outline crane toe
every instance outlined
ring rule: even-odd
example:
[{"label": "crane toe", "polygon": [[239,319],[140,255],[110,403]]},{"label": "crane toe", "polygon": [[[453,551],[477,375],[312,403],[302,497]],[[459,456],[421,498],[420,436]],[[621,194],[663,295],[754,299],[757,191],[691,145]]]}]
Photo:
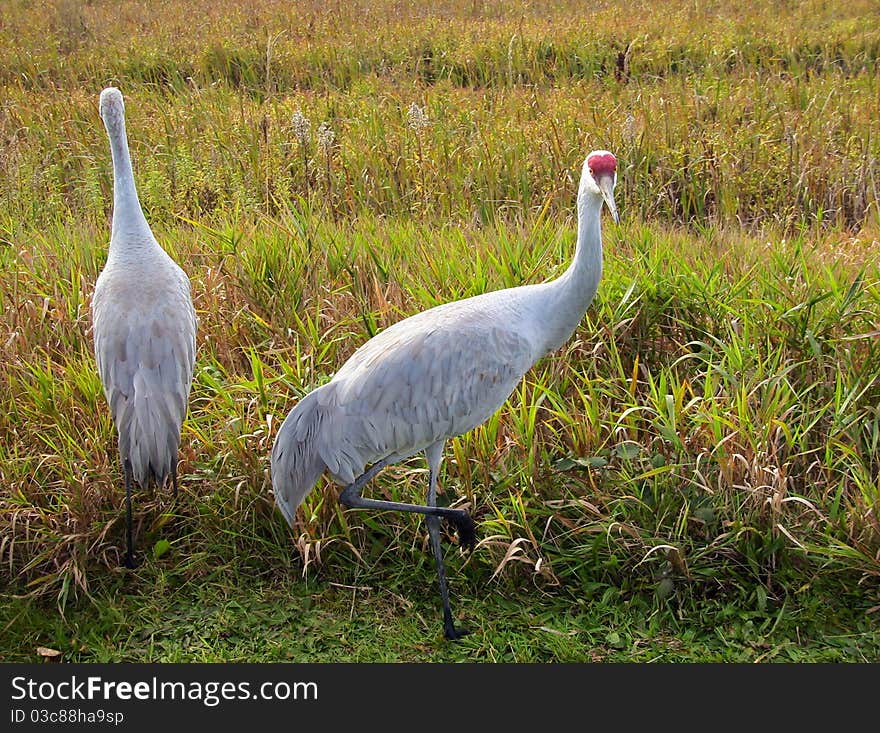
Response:
[{"label": "crane toe", "polygon": [[452,624],[446,626],[444,630],[446,639],[451,641],[458,640],[464,636],[470,634],[469,630],[461,628],[457,628]]},{"label": "crane toe", "polygon": [[454,516],[450,518],[455,524],[459,537],[460,546],[470,551],[474,549],[476,542],[476,526],[474,521],[466,511],[462,510]]}]

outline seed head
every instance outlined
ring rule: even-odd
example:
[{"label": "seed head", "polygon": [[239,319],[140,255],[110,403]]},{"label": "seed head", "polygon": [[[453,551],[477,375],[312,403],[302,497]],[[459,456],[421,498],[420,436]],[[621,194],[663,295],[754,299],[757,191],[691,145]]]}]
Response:
[{"label": "seed head", "polygon": [[417,132],[427,127],[431,124],[429,119],[424,109],[413,101],[408,110],[408,126],[412,129]]},{"label": "seed head", "polygon": [[637,130],[636,119],[632,114],[628,114],[624,123],[623,135],[626,140],[631,143],[634,141],[637,135]]},{"label": "seed head", "polygon": [[330,152],[335,141],[335,134],[328,122],[322,122],[317,131],[317,140],[319,148],[326,154]]},{"label": "seed head", "polygon": [[306,143],[309,138],[311,124],[309,118],[304,115],[299,108],[292,114],[292,125],[293,133],[299,142]]}]

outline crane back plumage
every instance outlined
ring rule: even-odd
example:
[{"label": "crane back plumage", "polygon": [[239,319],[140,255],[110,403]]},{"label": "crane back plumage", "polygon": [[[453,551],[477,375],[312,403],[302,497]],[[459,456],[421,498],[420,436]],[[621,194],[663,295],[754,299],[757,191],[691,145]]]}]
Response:
[{"label": "crane back plumage", "polygon": [[[392,464],[479,426],[504,404],[526,371],[542,356],[568,340],[596,293],[602,269],[600,214],[603,198],[616,216],[612,192],[616,176],[612,154],[596,150],[585,160],[578,195],[578,242],[574,259],[564,274],[550,282],[495,291],[435,307],[393,324],[359,348],[328,383],[311,392],[290,412],[279,430],[271,455],[271,472],[276,503],[291,526],[297,509],[325,469],[341,485],[351,484],[367,465],[383,459]],[[598,164],[602,182],[595,178],[591,162]]]},{"label": "crane back plumage", "polygon": [[189,278],[156,241],[141,210],[134,184],[126,138],[122,95],[111,87],[101,93],[100,110],[110,139],[114,166],[114,203],[109,256],[96,284],[92,302],[94,345],[97,368],[118,434],[120,456],[130,462],[133,479],[144,487],[152,477],[160,486],[175,471],[182,423],[185,417],[194,368],[196,341],[196,321]]}]

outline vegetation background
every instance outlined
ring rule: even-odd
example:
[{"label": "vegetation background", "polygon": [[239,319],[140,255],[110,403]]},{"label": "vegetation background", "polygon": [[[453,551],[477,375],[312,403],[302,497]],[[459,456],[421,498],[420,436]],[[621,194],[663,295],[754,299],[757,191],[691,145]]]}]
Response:
[{"label": "vegetation background", "polygon": [[[880,282],[877,269],[880,88],[880,6],[870,0],[553,2],[190,0],[6,0],[0,15],[0,360],[0,658],[135,661],[269,660],[678,661],[875,661],[880,658],[878,476],[880,469]],[[323,382],[371,335],[401,318],[440,302],[553,277],[574,253],[576,181],[584,155],[596,147],[618,155],[620,226],[605,219],[605,269],[598,296],[569,344],[536,365],[497,416],[447,446],[442,500],[470,509],[478,523],[480,544],[466,557],[446,537],[454,609],[471,634],[456,645],[443,641],[432,558],[418,517],[341,511],[333,484],[319,482],[291,531],[273,506],[267,458],[278,426],[299,398]],[[112,83],[126,95],[129,139],[142,203],[157,237],[190,275],[200,324],[196,373],[181,454],[182,492],[138,491],[135,501],[136,537],[146,561],[133,573],[119,568],[124,539],[123,494],[114,432],[91,354],[89,299],[106,254],[113,189],[109,149],[97,110],[98,93]],[[372,494],[416,502],[425,490],[425,464],[417,459],[382,473]]]}]

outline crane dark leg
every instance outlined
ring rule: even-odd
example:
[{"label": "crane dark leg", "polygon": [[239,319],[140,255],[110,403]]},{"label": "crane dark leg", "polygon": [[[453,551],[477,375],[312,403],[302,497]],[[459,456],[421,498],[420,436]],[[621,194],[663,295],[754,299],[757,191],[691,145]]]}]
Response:
[{"label": "crane dark leg", "polygon": [[173,489],[173,498],[175,502],[177,501],[179,492],[178,488],[177,469],[177,464],[176,460],[172,462],[171,474],[171,478]]},{"label": "crane dark leg", "polygon": [[465,547],[472,548],[476,538],[474,522],[466,511],[445,507],[427,506],[362,498],[361,493],[365,485],[383,468],[389,464],[388,458],[381,460],[374,464],[351,484],[345,487],[338,498],[341,503],[350,508],[398,511],[421,514],[446,518],[454,523],[458,531],[460,543]]},{"label": "crane dark leg", "polygon": [[133,473],[130,461],[129,459],[124,459],[123,464],[125,480],[126,500],[126,530],[127,550],[125,562],[125,567],[132,569],[136,567],[133,554],[132,503],[132,493]]},{"label": "crane dark leg", "polygon": [[[456,640],[469,633],[467,630],[455,627],[450,607],[445,568],[440,540],[439,518],[428,515],[425,518],[435,559],[443,608],[444,626],[445,637],[449,640]],[[426,455],[429,465],[429,486],[427,498],[427,502],[430,507],[436,507],[436,487],[442,455],[443,444],[442,442],[429,447],[426,451]]]}]

